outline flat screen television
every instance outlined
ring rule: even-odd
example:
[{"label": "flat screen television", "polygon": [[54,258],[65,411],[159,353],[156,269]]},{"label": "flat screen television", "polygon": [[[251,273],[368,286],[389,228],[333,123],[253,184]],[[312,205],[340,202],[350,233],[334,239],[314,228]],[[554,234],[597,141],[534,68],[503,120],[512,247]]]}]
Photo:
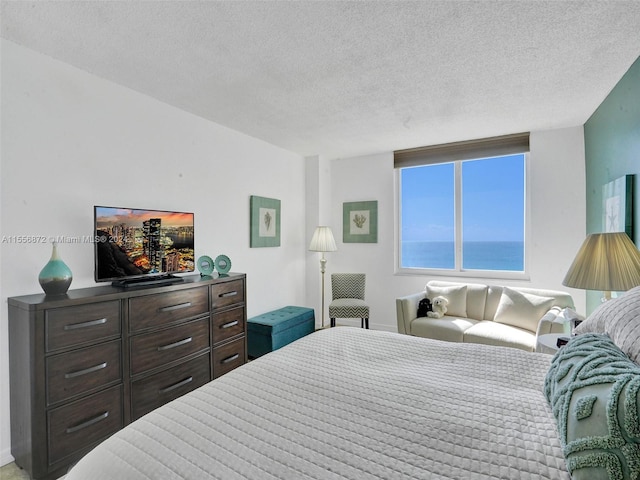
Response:
[{"label": "flat screen television", "polygon": [[116,286],[128,286],[163,283],[169,283],[182,280],[176,273],[193,272],[195,268],[194,251],[194,213],[101,206],[94,206],[95,282],[111,281]]}]

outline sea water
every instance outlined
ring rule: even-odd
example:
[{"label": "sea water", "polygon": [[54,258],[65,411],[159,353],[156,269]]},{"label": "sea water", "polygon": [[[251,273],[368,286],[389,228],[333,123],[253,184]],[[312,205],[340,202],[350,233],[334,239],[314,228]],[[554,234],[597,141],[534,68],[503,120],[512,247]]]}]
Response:
[{"label": "sea water", "polygon": [[[506,242],[463,242],[463,270],[490,270],[513,271],[524,271],[524,247],[523,242],[512,241]],[[402,268],[426,268],[449,269],[455,268],[455,249],[454,242],[403,242],[402,247]]]}]

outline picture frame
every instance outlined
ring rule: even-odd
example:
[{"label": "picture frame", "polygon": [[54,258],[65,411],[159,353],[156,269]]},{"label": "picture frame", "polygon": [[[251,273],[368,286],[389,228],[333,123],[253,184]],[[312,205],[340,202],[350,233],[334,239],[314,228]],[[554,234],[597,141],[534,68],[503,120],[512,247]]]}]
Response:
[{"label": "picture frame", "polygon": [[281,200],[256,196],[250,196],[250,248],[275,247],[279,247],[281,240]]},{"label": "picture frame", "polygon": [[359,202],[347,202],[343,203],[343,243],[377,243],[378,233],[378,201],[361,201]]},{"label": "picture frame", "polygon": [[634,242],[633,213],[633,197],[634,175],[630,174],[618,178],[608,183],[603,186],[603,230],[605,233],[612,232],[625,232]]}]

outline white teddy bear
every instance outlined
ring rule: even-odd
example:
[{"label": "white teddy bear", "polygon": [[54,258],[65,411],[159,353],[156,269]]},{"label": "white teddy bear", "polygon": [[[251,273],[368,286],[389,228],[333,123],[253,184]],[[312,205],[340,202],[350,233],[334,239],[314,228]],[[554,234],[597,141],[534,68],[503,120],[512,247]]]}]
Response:
[{"label": "white teddy bear", "polygon": [[447,306],[449,302],[446,298],[441,296],[436,296],[432,301],[432,311],[427,312],[427,316],[431,318],[442,318],[447,312]]}]

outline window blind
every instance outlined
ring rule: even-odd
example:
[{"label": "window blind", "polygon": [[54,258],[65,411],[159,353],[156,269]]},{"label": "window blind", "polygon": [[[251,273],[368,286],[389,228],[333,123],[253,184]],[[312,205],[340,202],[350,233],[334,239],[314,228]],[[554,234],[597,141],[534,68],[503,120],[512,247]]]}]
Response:
[{"label": "window blind", "polygon": [[399,168],[444,163],[456,161],[509,155],[529,152],[529,132],[495,137],[458,142],[394,151],[394,167]]}]

